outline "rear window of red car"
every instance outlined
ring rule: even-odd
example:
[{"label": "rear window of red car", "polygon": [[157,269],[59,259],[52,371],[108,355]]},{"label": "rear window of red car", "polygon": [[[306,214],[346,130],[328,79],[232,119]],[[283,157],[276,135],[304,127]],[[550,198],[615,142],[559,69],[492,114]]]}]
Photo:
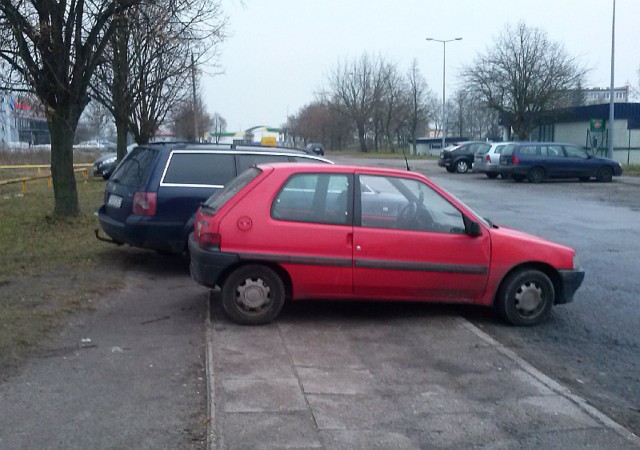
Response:
[{"label": "rear window of red car", "polygon": [[218,210],[228,201],[259,175],[262,171],[256,167],[252,167],[243,172],[231,181],[222,189],[217,192],[204,202],[203,206],[214,210]]}]

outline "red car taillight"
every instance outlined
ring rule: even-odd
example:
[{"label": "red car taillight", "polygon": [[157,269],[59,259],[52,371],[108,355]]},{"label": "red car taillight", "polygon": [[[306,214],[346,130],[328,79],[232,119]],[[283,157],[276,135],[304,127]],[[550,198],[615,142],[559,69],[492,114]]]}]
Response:
[{"label": "red car taillight", "polygon": [[210,248],[212,247],[219,248],[221,243],[221,238],[220,234],[216,233],[212,233],[208,231],[209,223],[201,219],[196,222],[194,231],[196,241],[201,248]]},{"label": "red car taillight", "polygon": [[155,215],[156,211],[157,201],[157,193],[141,192],[135,192],[133,200],[133,213],[139,215],[147,216],[151,216]]},{"label": "red car taillight", "polygon": [[518,157],[514,155],[512,158],[512,161],[513,165],[518,165],[519,163]]},{"label": "red car taillight", "polygon": [[220,234],[216,233],[208,233],[204,232],[206,233],[201,234],[198,239],[198,243],[201,248],[213,248],[211,247],[219,248],[221,243],[221,238]]}]

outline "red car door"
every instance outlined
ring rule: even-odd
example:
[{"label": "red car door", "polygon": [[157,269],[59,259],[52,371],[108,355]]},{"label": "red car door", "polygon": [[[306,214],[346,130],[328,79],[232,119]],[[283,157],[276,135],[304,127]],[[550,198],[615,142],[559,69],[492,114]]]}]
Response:
[{"label": "red car door", "polygon": [[351,211],[353,175],[348,173],[319,174],[313,173],[302,173],[289,178],[275,198],[271,211],[271,217],[262,236],[268,236],[259,243],[251,243],[255,246],[259,245],[260,250],[283,266],[291,278],[294,298],[347,298],[352,296],[352,224]]},{"label": "red car door", "polygon": [[356,200],[359,212],[353,234],[354,282],[354,294],[363,298],[448,301],[472,300],[477,298],[485,291],[490,263],[490,237],[487,231],[476,237],[466,234],[461,211],[438,192],[420,180],[386,176],[374,176],[359,174],[360,188]]}]

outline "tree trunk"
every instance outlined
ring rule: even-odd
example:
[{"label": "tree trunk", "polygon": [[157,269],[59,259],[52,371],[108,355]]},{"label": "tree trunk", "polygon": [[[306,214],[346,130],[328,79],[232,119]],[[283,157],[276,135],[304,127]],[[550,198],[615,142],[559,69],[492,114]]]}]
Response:
[{"label": "tree trunk", "polygon": [[116,29],[112,38],[113,54],[113,79],[112,90],[114,117],[115,124],[117,132],[117,158],[120,162],[126,155],[129,112],[131,108],[130,101],[130,97],[127,93],[129,69],[127,47],[128,41],[127,20],[124,12],[119,15],[114,17],[114,21],[117,21]]},{"label": "tree trunk", "polygon": [[368,152],[366,141],[364,125],[358,124],[357,129],[358,127],[358,136],[360,144],[360,148],[362,152]]},{"label": "tree trunk", "polygon": [[73,167],[73,142],[77,123],[77,119],[71,119],[72,114],[65,114],[65,111],[58,110],[48,115],[50,135],[51,133],[51,170],[55,201],[54,214],[58,216],[77,216],[79,213],[79,207],[76,182]]}]

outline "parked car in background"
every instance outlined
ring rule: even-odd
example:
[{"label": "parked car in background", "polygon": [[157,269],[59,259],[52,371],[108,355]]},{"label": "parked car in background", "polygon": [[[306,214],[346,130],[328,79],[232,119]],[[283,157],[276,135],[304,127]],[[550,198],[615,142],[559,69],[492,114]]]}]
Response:
[{"label": "parked car in background", "polygon": [[322,144],[318,143],[311,143],[306,146],[306,151],[309,153],[314,154],[320,156],[324,156],[324,148]]},{"label": "parked car in background", "polygon": [[[93,165],[93,177],[101,177],[107,180],[111,175],[114,171],[117,165],[117,153],[113,152],[104,154],[96,159]],[[137,146],[137,144],[132,144],[127,147],[127,153]]]},{"label": "parked car in background", "polygon": [[620,176],[623,170],[621,164],[613,160],[594,156],[574,145],[554,142],[519,142],[510,144],[503,149],[500,158],[500,172],[504,178],[510,177],[517,181],[521,181],[526,178],[533,183],[539,183],[548,178],[577,178],[581,181],[587,181],[593,178],[600,182],[611,182],[614,176]]},{"label": "parked car in background", "polygon": [[84,149],[97,150],[101,152],[112,152],[116,150],[117,146],[115,143],[104,139],[93,139],[95,140],[84,141],[74,145],[74,148]]},{"label": "parked car in background", "polygon": [[301,150],[293,150],[271,147],[176,143],[160,143],[137,146],[124,158],[106,184],[103,203],[98,212],[99,224],[112,242],[150,249],[163,253],[180,253],[186,250],[187,238],[193,227],[193,219],[196,211],[202,202],[221,189],[238,174],[253,165],[266,162],[290,162],[331,163],[326,159],[308,154]]},{"label": "parked car in background", "polygon": [[488,150],[492,144],[485,142],[468,141],[447,147],[441,151],[439,156],[438,165],[445,168],[449,173],[466,173],[472,169],[475,154],[480,151]]},{"label": "parked car in background", "polygon": [[248,169],[200,207],[189,242],[192,278],[207,287],[220,286],[223,310],[233,321],[243,324],[263,324],[275,319],[286,300],[317,299],[388,300],[466,303],[493,306],[502,318],[514,325],[532,325],[546,319],[553,305],[570,302],[584,277],[584,271],[578,268],[573,249],[521,232],[492,224],[422,175],[415,172],[359,166],[292,164],[268,164]]},{"label": "parked car in background", "polygon": [[494,143],[488,148],[484,147],[474,155],[473,172],[484,173],[488,178],[493,179],[497,178],[500,174],[500,155],[502,151],[509,142],[501,142],[499,143]]},{"label": "parked car in background", "polygon": [[109,178],[115,169],[117,165],[117,153],[113,152],[114,153],[107,153],[102,155],[96,159],[93,165],[93,170],[92,172],[94,177],[101,177],[105,179],[105,180]]}]

